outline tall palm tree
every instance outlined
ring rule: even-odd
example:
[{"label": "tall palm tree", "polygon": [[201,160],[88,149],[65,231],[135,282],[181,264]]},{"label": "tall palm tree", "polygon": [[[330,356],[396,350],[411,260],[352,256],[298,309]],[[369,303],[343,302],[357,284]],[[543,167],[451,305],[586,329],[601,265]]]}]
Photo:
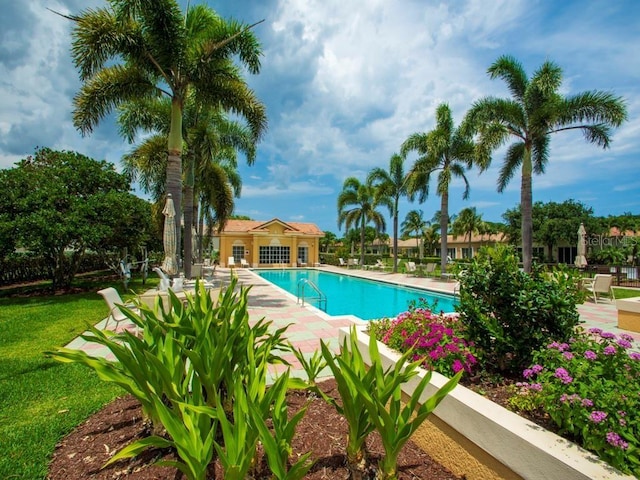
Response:
[{"label": "tall palm tree", "polygon": [[425,221],[423,217],[423,210],[410,210],[401,225],[403,236],[410,236],[415,235],[420,260],[423,256],[422,253],[423,249],[420,240],[424,230],[429,224],[429,222]]},{"label": "tall palm tree", "polygon": [[342,191],[339,195],[337,203],[338,213],[338,228],[340,229],[344,223],[347,230],[352,226],[360,228],[360,240],[361,244],[360,257],[360,265],[364,264],[365,242],[365,227],[369,222],[373,222],[374,226],[378,232],[385,230],[386,226],[384,217],[377,209],[378,206],[385,206],[389,207],[391,202],[388,198],[382,198],[376,195],[376,188],[368,183],[361,183],[356,177],[348,177],[344,182]]},{"label": "tall palm tree", "polygon": [[[248,126],[237,120],[230,120],[225,113],[214,107],[197,103],[191,95],[184,104],[183,136],[186,148],[183,154],[186,177],[184,184],[185,264],[185,274],[189,276],[192,257],[192,227],[197,216],[199,191],[203,187],[208,191],[200,200],[212,199],[217,209],[214,216],[220,228],[233,209],[233,198],[228,195],[230,191],[225,186],[229,182],[236,197],[240,195],[241,181],[237,171],[237,151],[242,152],[251,166],[255,160],[257,134]],[[166,164],[166,156],[161,155],[166,147],[166,139],[169,133],[169,125],[164,121],[171,112],[171,102],[166,99],[128,102],[120,107],[118,119],[121,134],[130,142],[134,142],[137,132],[159,132],[159,134],[147,138],[132,152],[123,158],[125,169],[133,179],[141,179],[143,188],[149,190],[150,182],[154,183],[152,190],[157,198],[164,194],[166,185],[164,175],[158,175]],[[203,222],[208,213],[205,209],[196,227],[198,258],[202,252]],[[213,168],[212,163],[220,164],[222,170]],[[216,193],[215,188],[221,189]]]},{"label": "tall palm tree", "polygon": [[567,130],[581,130],[586,140],[606,149],[610,144],[611,128],[620,126],[627,116],[624,100],[610,93],[598,91],[588,91],[565,97],[559,93],[562,82],[562,69],[553,62],[545,61],[529,80],[521,64],[512,56],[501,56],[489,67],[488,74],[492,79],[501,78],[506,82],[511,94],[510,99],[488,97],[475,102],[464,121],[466,131],[478,133],[478,161],[485,169],[491,160],[491,152],[506,143],[511,137],[516,140],[508,147],[498,179],[498,191],[502,192],[516,173],[517,169],[521,168],[521,194],[523,267],[526,272],[531,272],[533,249],[532,194],[532,175],[544,173],[549,157],[550,134]]},{"label": "tall palm tree", "polygon": [[441,271],[445,274],[447,263],[447,237],[449,217],[448,210],[449,187],[453,177],[461,178],[464,182],[465,188],[462,198],[467,199],[469,195],[469,183],[465,175],[465,171],[472,166],[474,158],[474,146],[470,136],[460,128],[454,126],[451,111],[447,104],[443,103],[436,108],[436,128],[427,133],[414,133],[401,145],[401,154],[406,157],[409,152],[416,151],[419,156],[410,172],[410,182],[409,187],[410,198],[419,193],[419,201],[423,202],[427,197],[432,173],[438,171],[437,182],[437,194],[441,197],[440,213],[441,251]]},{"label": "tall palm tree", "polygon": [[475,207],[468,207],[461,210],[452,225],[452,229],[454,236],[461,235],[468,237],[469,253],[471,256],[472,240],[473,233],[480,233],[484,227],[484,223],[482,220],[482,215],[478,214]]},{"label": "tall palm tree", "polygon": [[388,171],[378,167],[373,169],[368,176],[367,182],[373,184],[377,189],[377,195],[387,197],[393,202],[390,211],[393,221],[393,245],[394,255],[393,272],[397,274],[398,254],[398,218],[399,214],[398,207],[400,198],[408,194],[407,187],[407,177],[404,171],[404,158],[397,154],[393,154],[390,160]]},{"label": "tall palm tree", "polygon": [[[250,27],[232,20],[224,20],[206,5],[189,6],[184,15],[176,0],[157,0],[153,2],[138,0],[107,0],[108,8],[88,9],[77,15],[66,17],[74,21],[72,55],[83,84],[74,99],[73,123],[84,134],[88,134],[115,107],[135,99],[151,99],[165,96],[171,100],[171,111],[166,121],[169,126],[167,145],[166,190],[172,194],[177,212],[182,210],[182,186],[183,108],[189,94],[194,94],[199,103],[218,106],[224,110],[242,114],[257,132],[263,132],[266,125],[266,112],[247,85],[234,62],[235,58],[252,74],[259,73],[261,48]],[[176,218],[176,234],[180,240],[181,222],[179,213]],[[245,105],[255,105],[259,108],[247,110]]]},{"label": "tall palm tree", "polygon": [[433,255],[440,242],[441,237],[438,231],[441,226],[433,224],[425,228],[422,233],[422,238],[424,247],[424,251],[426,255]]}]

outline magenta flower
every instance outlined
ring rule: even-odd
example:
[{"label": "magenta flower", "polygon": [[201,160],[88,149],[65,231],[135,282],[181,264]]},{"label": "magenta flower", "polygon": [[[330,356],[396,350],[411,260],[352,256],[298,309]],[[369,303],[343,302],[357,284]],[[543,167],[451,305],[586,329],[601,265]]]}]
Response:
[{"label": "magenta flower", "polygon": [[555,372],[554,376],[559,379],[562,383],[567,384],[572,383],[573,379],[569,374],[566,369],[560,367],[555,370]]},{"label": "magenta flower", "polygon": [[615,355],[616,353],[616,348],[610,344],[603,349],[603,354],[609,356]]},{"label": "magenta flower", "polygon": [[631,342],[628,341],[623,339],[619,339],[617,342],[618,345],[623,348],[627,349],[632,348],[632,346]]},{"label": "magenta flower", "polygon": [[582,405],[586,407],[592,407],[594,404],[592,400],[586,398],[582,400]]},{"label": "magenta flower", "polygon": [[604,331],[602,329],[598,328],[592,328],[588,330],[589,333],[596,334],[600,334]]},{"label": "magenta flower", "polygon": [[601,338],[610,339],[615,339],[617,338],[616,335],[610,332],[603,332],[600,334]]},{"label": "magenta flower", "polygon": [[594,352],[590,350],[586,350],[584,354],[584,357],[588,360],[596,360],[597,358],[597,354]]},{"label": "magenta flower", "polygon": [[617,433],[609,431],[606,435],[606,439],[609,444],[613,446],[617,447],[625,451],[628,447],[628,443],[623,440],[622,439]]},{"label": "magenta flower", "polygon": [[600,423],[605,420],[607,416],[607,412],[598,411],[594,411],[590,413],[590,418],[593,423]]},{"label": "magenta flower", "polygon": [[629,355],[630,359],[637,361],[640,361],[640,353],[636,352],[630,352]]},{"label": "magenta flower", "polygon": [[562,353],[563,357],[567,360],[572,360],[574,358],[574,354],[568,351],[566,351]]},{"label": "magenta flower", "polygon": [[459,371],[463,370],[464,367],[461,361],[457,359],[453,361],[452,368],[454,372],[454,373],[458,373]]}]

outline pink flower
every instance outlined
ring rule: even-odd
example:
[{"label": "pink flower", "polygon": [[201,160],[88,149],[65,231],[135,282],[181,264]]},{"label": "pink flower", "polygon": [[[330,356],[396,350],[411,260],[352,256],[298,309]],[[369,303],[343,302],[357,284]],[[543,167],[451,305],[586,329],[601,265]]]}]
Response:
[{"label": "pink flower", "polygon": [[600,423],[606,419],[607,415],[607,413],[600,411],[594,411],[590,413],[590,418],[593,423]]}]

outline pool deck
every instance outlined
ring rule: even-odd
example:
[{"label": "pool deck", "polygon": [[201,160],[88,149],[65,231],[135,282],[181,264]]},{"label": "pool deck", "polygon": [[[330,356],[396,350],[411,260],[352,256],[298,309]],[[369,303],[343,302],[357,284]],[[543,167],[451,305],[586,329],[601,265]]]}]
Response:
[{"label": "pool deck", "polygon": [[[242,286],[251,286],[248,296],[250,321],[257,321],[263,318],[273,321],[273,328],[279,328],[288,324],[287,339],[307,356],[319,349],[321,340],[335,351],[338,347],[338,330],[343,327],[362,322],[353,316],[331,317],[315,307],[298,303],[296,297],[271,284],[249,269],[235,268],[234,272]],[[401,273],[394,273],[372,270],[350,269],[332,266],[321,266],[322,271],[334,272],[409,286],[417,287],[445,293],[453,293],[457,282],[438,279],[417,277]],[[597,304],[588,299],[584,304],[577,307],[585,328],[597,327],[615,334],[626,333],[631,336],[640,344],[640,333],[622,330],[617,327],[617,311],[614,304],[606,300]],[[66,347],[84,350],[93,355],[113,358],[110,352],[103,347],[86,341],[78,337]],[[216,273],[215,282],[228,284],[231,273],[229,269],[219,269]],[[292,374],[298,376],[304,375],[298,362],[293,355],[285,356],[292,366]],[[106,319],[96,324],[97,328],[103,329]],[[272,374],[277,374],[284,366],[272,369]],[[121,321],[119,328],[133,328]]]}]

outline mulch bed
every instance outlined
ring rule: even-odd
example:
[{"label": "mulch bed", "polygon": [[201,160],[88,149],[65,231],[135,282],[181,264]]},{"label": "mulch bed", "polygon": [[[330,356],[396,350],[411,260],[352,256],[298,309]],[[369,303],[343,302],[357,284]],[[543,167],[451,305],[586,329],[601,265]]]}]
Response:
[{"label": "mulch bed", "polygon": [[[156,466],[152,464],[161,459],[170,460],[176,458],[172,451],[151,449],[134,459],[119,461],[106,468],[101,468],[113,454],[134,440],[143,437],[145,433],[139,403],[129,395],[114,401],[92,416],[60,442],[55,451],[50,467],[48,480],[61,480],[93,479],[98,480],[128,479],[133,480],[178,480],[186,478],[173,468]],[[311,451],[315,464],[305,478],[311,480],[348,479],[349,473],[346,465],[345,452],[347,431],[347,423],[336,411],[323,400],[301,392],[288,393],[289,412],[295,412],[311,400],[304,419],[297,426],[293,447],[293,457]],[[399,456],[399,478],[404,480],[423,479],[459,479],[410,441]],[[376,433],[370,435],[368,446],[373,465],[382,457],[384,450]],[[321,388],[331,396],[338,397],[335,381],[331,379],[320,383]],[[269,472],[265,466],[256,478],[269,478]],[[223,478],[221,467],[217,464],[215,478]]]}]

